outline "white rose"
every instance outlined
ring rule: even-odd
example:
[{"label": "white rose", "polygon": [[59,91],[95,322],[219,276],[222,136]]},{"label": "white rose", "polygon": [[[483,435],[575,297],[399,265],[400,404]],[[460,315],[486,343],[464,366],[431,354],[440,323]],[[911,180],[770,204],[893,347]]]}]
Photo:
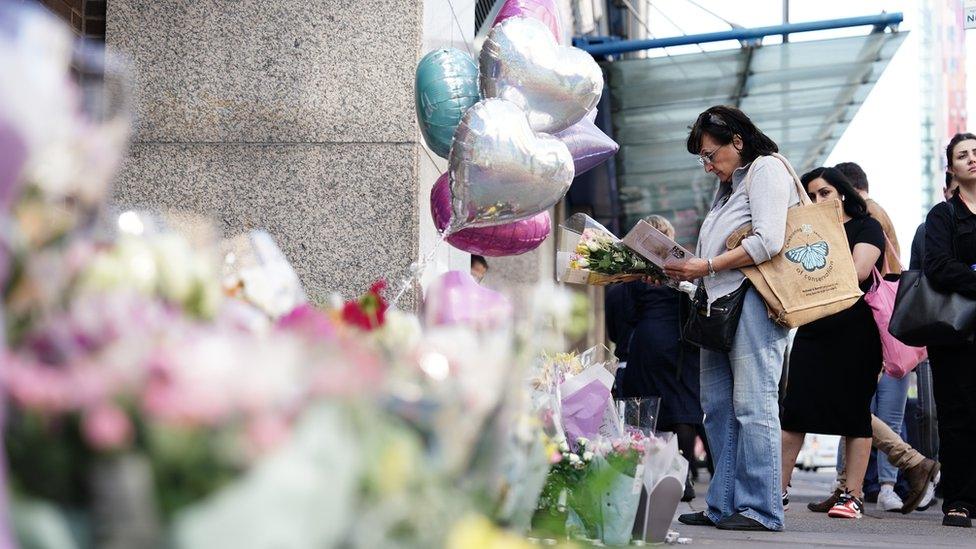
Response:
[{"label": "white rose", "polygon": [[601,248],[600,244],[597,242],[592,240],[587,242],[586,241],[586,246],[591,252],[595,252],[600,250]]},{"label": "white rose", "polygon": [[592,460],[594,456],[593,452],[589,451],[585,451],[582,456],[583,461],[588,462]]},{"label": "white rose", "polygon": [[578,455],[574,454],[570,454],[569,456],[569,460],[570,464],[575,465],[579,463],[581,463],[580,457]]}]

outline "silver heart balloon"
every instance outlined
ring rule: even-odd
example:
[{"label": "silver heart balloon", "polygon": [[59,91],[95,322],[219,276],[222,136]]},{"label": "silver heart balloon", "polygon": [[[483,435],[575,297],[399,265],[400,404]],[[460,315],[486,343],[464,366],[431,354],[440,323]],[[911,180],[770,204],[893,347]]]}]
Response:
[{"label": "silver heart balloon", "polygon": [[574,176],[573,159],[566,145],[550,135],[534,132],[530,127],[524,112],[513,103],[499,99],[485,99],[466,111],[455,133],[449,157],[453,217],[450,226],[451,232],[462,228],[491,226],[515,221],[533,216],[557,203],[570,187]]},{"label": "silver heart balloon", "polygon": [[493,28],[486,38],[479,58],[480,72],[480,86],[484,97],[496,97],[513,102],[526,112],[531,127],[536,131],[554,133],[569,127],[582,119],[599,101],[603,88],[603,76],[600,68],[591,56],[578,48],[559,46],[546,26],[538,21],[522,17],[508,19]]}]

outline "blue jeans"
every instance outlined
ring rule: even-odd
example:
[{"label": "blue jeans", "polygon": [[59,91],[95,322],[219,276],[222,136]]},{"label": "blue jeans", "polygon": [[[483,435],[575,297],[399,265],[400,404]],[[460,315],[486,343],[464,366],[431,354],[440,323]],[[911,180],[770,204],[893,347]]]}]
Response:
[{"label": "blue jeans", "polygon": [[[909,387],[909,376],[907,375],[901,379],[896,379],[884,373],[879,381],[871,407],[872,413],[885,423],[897,434],[901,435]],[[876,450],[876,459],[878,466],[878,479],[880,483],[896,483],[899,469],[890,463],[882,452]]]},{"label": "blue jeans", "polygon": [[714,462],[715,472],[706,496],[707,515],[714,523],[737,512],[756,521],[773,530],[783,530],[784,514],[781,497],[781,436],[778,401],[778,388],[789,330],[773,323],[768,317],[763,300],[753,288],[745,295],[743,309],[730,353],[701,350],[701,401],[705,415],[704,424]]}]

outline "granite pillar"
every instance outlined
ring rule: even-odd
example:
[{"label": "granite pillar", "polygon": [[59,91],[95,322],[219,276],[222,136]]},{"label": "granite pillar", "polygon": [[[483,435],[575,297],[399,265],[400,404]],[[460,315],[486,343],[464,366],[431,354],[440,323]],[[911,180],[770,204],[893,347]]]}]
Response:
[{"label": "granite pillar", "polygon": [[254,228],[267,228],[295,266],[312,299],[321,303],[332,290],[349,297],[359,294],[378,276],[398,282],[421,254],[420,223],[422,197],[419,166],[421,147],[413,110],[413,76],[425,31],[423,2],[398,0],[152,0],[113,0],[108,3],[106,42],[129,59],[135,78],[135,137],[113,193],[119,207],[189,210],[211,216],[226,237]]}]

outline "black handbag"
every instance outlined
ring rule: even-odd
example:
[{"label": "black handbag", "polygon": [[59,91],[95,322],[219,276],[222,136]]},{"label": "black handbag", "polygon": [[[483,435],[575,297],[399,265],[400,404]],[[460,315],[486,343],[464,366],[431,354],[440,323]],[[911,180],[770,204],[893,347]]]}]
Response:
[{"label": "black handbag", "polygon": [[[917,346],[962,344],[972,340],[976,324],[976,301],[954,292],[944,293],[934,289],[921,270],[902,271],[888,332],[907,345]],[[954,225],[951,243],[954,252],[957,229]],[[955,209],[952,202],[948,202],[952,216],[955,225]]]},{"label": "black handbag", "polygon": [[742,310],[746,293],[751,285],[746,279],[739,288],[727,295],[720,298],[713,302],[709,311],[707,303],[707,295],[702,282],[700,281],[694,298],[691,302],[690,310],[682,331],[682,337],[686,342],[707,350],[719,352],[727,352],[731,351]]},{"label": "black handbag", "polygon": [[943,293],[934,289],[921,270],[910,270],[902,272],[891,319],[889,326],[889,333],[907,345],[917,346],[961,344],[971,339],[976,328],[976,302],[957,293]]}]

